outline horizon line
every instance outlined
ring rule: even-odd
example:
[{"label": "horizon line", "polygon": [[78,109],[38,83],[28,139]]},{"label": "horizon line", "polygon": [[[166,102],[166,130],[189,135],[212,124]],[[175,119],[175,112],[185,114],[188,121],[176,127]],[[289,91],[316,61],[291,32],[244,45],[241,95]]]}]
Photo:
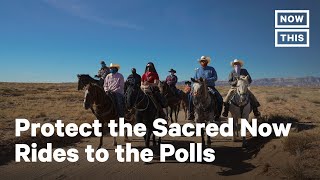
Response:
[{"label": "horizon line", "polygon": [[[77,83],[77,81],[0,81],[0,83],[44,83],[42,84],[47,83],[54,84],[63,83],[67,84],[68,83]],[[276,78],[290,79],[307,78],[320,78],[320,76],[300,76],[298,77],[271,77],[267,78],[269,77],[261,78],[256,78],[251,81],[254,81],[264,79],[278,79]],[[181,80],[183,81],[178,81],[177,84],[180,83],[182,83],[186,81],[190,81],[188,80]],[[219,81],[215,81],[218,82],[227,82],[227,80],[217,80]]]}]

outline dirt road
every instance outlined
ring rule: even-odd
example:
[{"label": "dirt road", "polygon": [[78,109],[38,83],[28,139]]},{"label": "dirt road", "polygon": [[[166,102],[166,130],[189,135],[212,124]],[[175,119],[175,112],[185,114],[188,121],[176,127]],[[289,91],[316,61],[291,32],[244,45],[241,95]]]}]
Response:
[{"label": "dirt road", "polygon": [[[157,147],[152,148],[155,154],[153,162],[147,164],[142,162],[132,163],[121,163],[117,161],[112,142],[112,138],[108,136],[104,138],[104,148],[108,149],[110,156],[108,162],[100,163],[97,162],[91,163],[86,160],[86,155],[84,151],[87,145],[92,145],[97,148],[99,138],[84,138],[80,142],[64,148],[64,149],[75,148],[79,150],[79,161],[75,163],[65,162],[59,163],[55,162],[49,163],[27,163],[23,162],[19,163],[12,161],[7,164],[0,167],[1,179],[92,179],[140,179],[144,178],[161,179],[193,179],[197,178],[204,179],[240,179],[238,178],[252,179],[263,178],[267,179],[271,178],[261,174],[263,163],[255,158],[260,151],[261,143],[255,144],[254,140],[249,140],[249,145],[248,149],[241,148],[241,142],[231,142],[231,139],[219,137],[213,138],[213,143],[212,147],[215,151],[216,160],[212,163],[179,163],[173,157],[169,158],[167,162],[163,163],[159,162],[159,151]],[[200,137],[193,137],[189,138],[185,137],[174,138],[168,137],[163,137],[163,143],[173,144],[176,149],[182,147],[188,149],[190,143],[195,142],[200,142]],[[132,146],[142,148],[144,144],[142,138],[132,137]],[[179,122],[182,124],[188,122],[183,120],[184,114],[180,111]],[[118,138],[118,144],[125,144],[122,138]],[[267,142],[261,142],[264,144]]]}]

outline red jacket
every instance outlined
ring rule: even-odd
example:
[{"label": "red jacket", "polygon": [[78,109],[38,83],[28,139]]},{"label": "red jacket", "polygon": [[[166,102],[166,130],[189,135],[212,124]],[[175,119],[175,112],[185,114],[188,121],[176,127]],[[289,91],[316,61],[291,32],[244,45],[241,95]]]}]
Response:
[{"label": "red jacket", "polygon": [[150,83],[154,83],[154,80],[159,80],[159,77],[157,73],[153,72],[147,72],[143,74],[142,79],[141,77],[142,82],[145,82],[146,81]]}]

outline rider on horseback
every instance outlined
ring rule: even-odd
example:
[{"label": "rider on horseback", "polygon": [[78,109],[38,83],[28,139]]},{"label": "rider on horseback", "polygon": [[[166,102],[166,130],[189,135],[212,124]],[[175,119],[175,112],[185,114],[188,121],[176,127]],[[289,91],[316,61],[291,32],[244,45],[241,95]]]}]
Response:
[{"label": "rider on horseback", "polygon": [[100,78],[104,80],[106,76],[110,73],[110,70],[106,65],[104,61],[102,61],[100,62],[101,66],[100,70],[99,70],[97,75],[94,77],[96,77]]},{"label": "rider on horseback", "polygon": [[169,69],[171,70],[167,72],[171,72],[169,73],[171,74],[166,77],[166,81],[165,81],[169,86],[173,93],[174,94],[177,96],[179,96],[179,94],[180,94],[178,89],[176,88],[176,84],[178,81],[178,79],[176,75],[175,76],[176,71],[173,69]]},{"label": "rider on horseback", "polygon": [[[220,117],[222,109],[223,100],[221,95],[215,87],[215,82],[218,79],[217,74],[215,70],[212,66],[208,66],[211,60],[211,58],[207,56],[201,56],[201,58],[197,61],[200,63],[201,67],[196,69],[194,79],[199,79],[201,78],[206,79],[209,92],[215,96],[217,101],[218,107],[219,108],[216,108],[215,116],[215,120],[218,121]],[[190,104],[189,109],[190,115],[188,118],[188,120],[192,120],[194,119],[193,110],[193,104],[191,96],[189,100]]]},{"label": "rider on horseback", "polygon": [[159,103],[161,107],[158,107],[161,115],[164,119],[164,113],[162,109],[163,108],[167,107],[167,103],[165,98],[161,95],[158,85],[159,85],[159,77],[154,65],[152,62],[149,62],[146,67],[145,69],[145,73],[142,75],[141,82],[141,89],[146,93],[151,93],[156,100],[158,105]]},{"label": "rider on horseback", "polygon": [[131,69],[132,74],[130,74],[127,78],[126,83],[125,81],[125,86],[124,91],[126,92],[127,89],[129,85],[134,85],[132,86],[140,87],[141,83],[141,77],[140,75],[136,73],[136,69],[134,68]]},{"label": "rider on horseback", "polygon": [[[229,109],[229,102],[232,98],[234,95],[236,91],[237,80],[241,77],[239,76],[247,76],[249,84],[253,81],[252,80],[251,77],[246,69],[242,68],[244,63],[240,60],[236,59],[235,60],[231,62],[231,66],[234,68],[229,75],[229,82],[231,86],[231,87],[227,95],[224,100],[224,111],[222,115],[225,117],[229,116],[228,115]],[[258,110],[258,106],[259,108],[260,104],[256,98],[250,90],[247,91],[249,92],[250,104],[252,105],[253,109],[252,109],[255,116],[258,117],[260,116],[260,112]]]},{"label": "rider on horseback", "polygon": [[124,78],[122,74],[117,72],[120,68],[120,65],[111,63],[110,66],[110,71],[111,73],[106,76],[104,83],[104,89],[106,93],[111,92],[114,96],[116,101],[117,107],[117,109],[119,117],[124,117]]}]

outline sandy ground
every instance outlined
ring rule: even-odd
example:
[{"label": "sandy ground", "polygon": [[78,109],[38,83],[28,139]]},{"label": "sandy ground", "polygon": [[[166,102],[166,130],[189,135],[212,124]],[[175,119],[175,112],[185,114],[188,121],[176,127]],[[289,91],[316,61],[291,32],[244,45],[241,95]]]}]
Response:
[{"label": "sandy ground", "polygon": [[[212,147],[215,151],[216,160],[212,163],[179,163],[172,157],[168,158],[168,161],[164,163],[159,161],[159,147],[152,147],[155,154],[153,162],[147,164],[142,162],[132,163],[121,163],[117,161],[112,142],[112,137],[106,135],[103,148],[107,148],[110,154],[109,160],[103,163],[96,162],[92,163],[88,162],[84,150],[87,145],[92,145],[97,148],[99,138],[92,137],[83,139],[79,142],[71,145],[67,147],[63,147],[64,149],[75,148],[79,150],[79,161],[75,163],[65,162],[59,163],[55,162],[49,163],[27,163],[23,162],[19,163],[12,161],[0,167],[1,179],[93,179],[139,179],[143,178],[166,179],[193,179],[197,178],[206,179],[236,179],[240,178],[251,179],[269,179],[272,177],[264,175],[264,159],[259,159],[257,155],[264,152],[260,151],[261,142],[256,144],[252,141],[247,150],[240,147],[242,142],[231,142],[230,138],[217,137],[213,139],[213,143]],[[188,149],[190,142],[201,142],[200,137],[182,137],[176,138],[168,137],[164,137],[162,143],[166,143],[173,144],[176,149],[182,147]],[[144,145],[143,138],[132,137],[132,146],[142,149]],[[267,151],[272,151],[271,156],[276,156],[277,152],[272,144]],[[186,123],[183,112],[180,112],[179,123]],[[125,144],[122,138],[118,138],[118,144]],[[264,153],[270,156],[270,152]],[[281,158],[281,153],[277,155]],[[278,179],[273,176],[272,179]],[[268,147],[263,148],[268,149]]]}]

